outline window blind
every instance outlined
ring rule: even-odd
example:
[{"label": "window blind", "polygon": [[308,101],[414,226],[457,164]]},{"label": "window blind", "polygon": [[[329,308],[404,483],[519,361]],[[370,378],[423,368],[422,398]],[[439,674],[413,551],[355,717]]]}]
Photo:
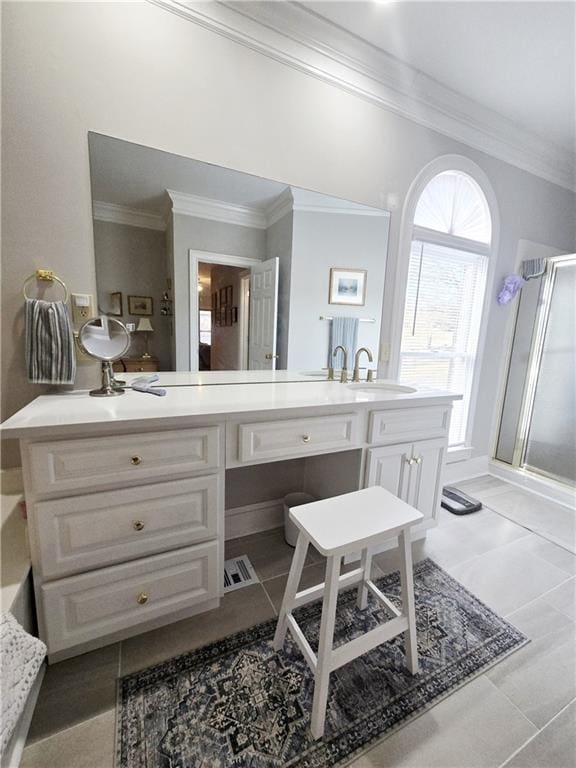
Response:
[{"label": "window blind", "polygon": [[463,400],[455,402],[452,414],[449,441],[450,446],[460,446],[465,443],[472,383],[476,360],[488,261],[486,256],[414,239],[411,247],[400,358],[400,379],[405,382],[446,390],[463,395]]}]

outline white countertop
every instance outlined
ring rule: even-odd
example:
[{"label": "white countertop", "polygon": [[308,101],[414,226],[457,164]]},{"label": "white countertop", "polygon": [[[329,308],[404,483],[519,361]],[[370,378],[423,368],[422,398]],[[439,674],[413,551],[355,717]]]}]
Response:
[{"label": "white countertop", "polygon": [[[228,370],[226,371],[195,371],[191,372],[181,371],[167,371],[159,372],[159,380],[156,384],[163,387],[209,385],[238,384],[255,383],[294,382],[327,381],[327,370],[308,371],[266,370],[246,370],[236,371]],[[139,377],[153,375],[149,373],[130,373],[121,371],[115,373],[116,378],[123,380],[129,383]]]},{"label": "white countertop", "polygon": [[168,421],[175,421],[169,426],[177,426],[186,418],[189,423],[205,421],[212,417],[230,417],[274,411],[288,411],[294,409],[311,409],[319,414],[335,407],[364,407],[377,406],[387,408],[446,403],[461,396],[441,391],[422,389],[407,393],[385,389],[366,391],[356,388],[362,385],[345,385],[338,382],[310,381],[297,383],[225,384],[218,386],[191,386],[181,385],[168,388],[166,396],[161,397],[129,390],[122,396],[106,398],[91,397],[86,390],[40,396],[0,425],[3,438],[14,438],[64,435],[67,431],[76,434],[82,426],[86,435],[109,430],[112,425],[160,427]]}]

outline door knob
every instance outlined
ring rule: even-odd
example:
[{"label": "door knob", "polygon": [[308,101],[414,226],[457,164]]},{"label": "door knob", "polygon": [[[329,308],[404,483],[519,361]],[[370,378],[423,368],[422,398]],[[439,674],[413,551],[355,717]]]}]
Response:
[{"label": "door knob", "polygon": [[279,355],[274,355],[270,353],[268,353],[265,355],[265,359],[270,360],[279,358]]}]

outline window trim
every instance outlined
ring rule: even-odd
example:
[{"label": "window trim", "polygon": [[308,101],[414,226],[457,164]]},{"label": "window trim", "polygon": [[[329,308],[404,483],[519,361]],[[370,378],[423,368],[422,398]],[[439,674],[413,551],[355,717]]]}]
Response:
[{"label": "window trim", "polygon": [[[452,154],[437,157],[425,166],[412,183],[407,194],[402,213],[397,265],[396,272],[390,348],[389,376],[394,379],[398,378],[400,367],[400,355],[411,247],[413,239],[421,239],[457,248],[459,242],[463,249],[488,256],[488,265],[475,364],[474,368],[464,446],[471,449],[476,417],[476,411],[489,317],[489,310],[493,301],[495,272],[499,245],[500,221],[496,197],[489,179],[481,168],[473,160],[461,155]],[[415,225],[414,218],[418,201],[428,183],[439,174],[449,170],[459,171],[468,175],[478,184],[487,201],[492,227],[491,241],[489,245],[442,233]]]}]

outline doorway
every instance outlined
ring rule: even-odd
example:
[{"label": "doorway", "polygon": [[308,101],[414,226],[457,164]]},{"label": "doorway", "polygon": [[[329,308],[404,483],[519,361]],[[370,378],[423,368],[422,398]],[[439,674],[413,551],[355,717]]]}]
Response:
[{"label": "doorway", "polygon": [[189,309],[190,371],[274,370],[277,366],[277,339],[279,258],[259,259],[199,251],[189,249],[190,274],[189,295]]},{"label": "doorway", "polygon": [[248,348],[249,310],[249,302],[244,301],[244,288],[246,281],[250,281],[250,271],[247,267],[204,262],[200,261],[198,265],[198,359],[198,370],[203,371],[219,371],[242,370],[246,367],[246,357]]},{"label": "doorway", "polygon": [[[576,319],[574,305],[576,290],[576,255],[550,257],[546,259],[546,269],[532,300],[536,310],[525,379],[522,387],[519,414],[513,438],[512,458],[506,462],[513,467],[569,487],[576,485],[576,382],[574,378],[576,367]],[[496,460],[506,461],[506,425],[503,411],[496,454]],[[525,334],[526,316],[518,314],[513,350],[521,334]],[[513,382],[514,369],[508,374],[508,389]]]}]

